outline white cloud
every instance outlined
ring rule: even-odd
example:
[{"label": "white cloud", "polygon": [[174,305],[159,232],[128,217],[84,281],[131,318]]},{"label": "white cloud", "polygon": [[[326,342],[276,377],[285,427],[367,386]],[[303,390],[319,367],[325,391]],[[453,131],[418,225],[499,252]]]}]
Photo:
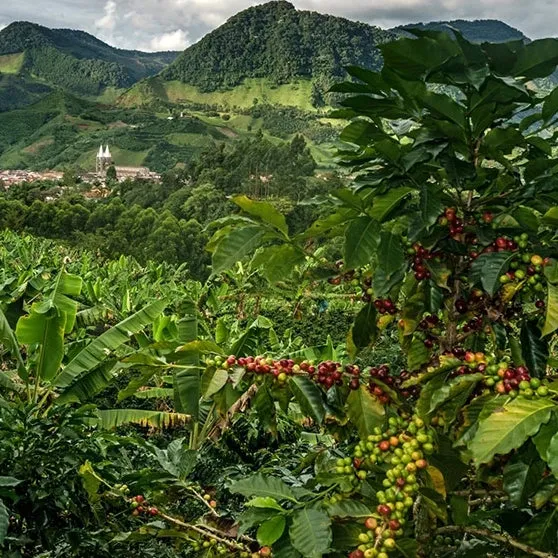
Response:
[{"label": "white cloud", "polygon": [[184,50],[190,43],[187,32],[181,29],[180,29],[162,34],[153,38],[150,43],[150,50],[157,51],[175,51]]},{"label": "white cloud", "polygon": [[117,22],[117,5],[115,0],[108,0],[104,6],[104,15],[100,18],[95,21],[95,26],[99,29],[105,31],[112,31],[115,29]]}]

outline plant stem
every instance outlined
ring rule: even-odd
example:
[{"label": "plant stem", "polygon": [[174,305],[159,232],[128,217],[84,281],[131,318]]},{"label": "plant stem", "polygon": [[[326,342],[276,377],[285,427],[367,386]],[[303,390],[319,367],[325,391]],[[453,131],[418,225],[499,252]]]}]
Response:
[{"label": "plant stem", "polygon": [[[201,432],[198,437],[199,441],[200,439],[202,445],[204,441],[210,428],[214,425],[215,421],[214,413],[216,405],[217,404],[213,403],[208,413],[205,421],[201,430]],[[198,440],[196,440],[196,447],[193,449],[198,449]]]},{"label": "plant stem", "polygon": [[197,449],[197,440],[199,427],[199,423],[200,422],[196,421],[193,426],[193,430],[191,431],[190,438],[189,449]]},{"label": "plant stem", "polygon": [[219,515],[209,504],[194,488],[190,486],[184,485],[184,488],[189,491],[201,502],[210,510],[211,514],[215,517],[219,517]]},{"label": "plant stem", "polygon": [[[255,540],[245,535],[237,535],[236,539],[244,541],[250,544],[256,542]],[[218,534],[222,532],[215,528],[208,525],[204,525],[203,528],[206,529],[211,532]]]},{"label": "plant stem", "polygon": [[541,558],[557,558],[558,555],[538,550],[530,546],[520,542],[507,535],[497,534],[485,529],[480,529],[469,527],[453,525],[455,526],[447,526],[437,529],[436,534],[442,535],[455,533],[466,534],[487,538],[532,555]]},{"label": "plant stem", "polygon": [[[224,534],[216,529],[203,526],[189,524],[177,519],[162,513],[158,516],[169,522],[188,530],[194,531],[204,536],[215,540],[235,550],[249,550],[246,546],[231,540],[223,538]],[[219,535],[215,533],[219,533]]]}]

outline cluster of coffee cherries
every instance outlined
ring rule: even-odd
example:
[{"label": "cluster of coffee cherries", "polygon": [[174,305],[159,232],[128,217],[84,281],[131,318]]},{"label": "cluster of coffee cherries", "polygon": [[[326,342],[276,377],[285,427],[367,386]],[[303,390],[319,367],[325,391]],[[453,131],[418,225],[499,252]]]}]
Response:
[{"label": "cluster of coffee cherries", "polygon": [[[513,284],[517,286],[521,285],[522,294],[527,294],[531,291],[538,293],[540,297],[545,290],[545,282],[543,269],[549,260],[544,258],[538,254],[523,253],[513,260],[510,264],[509,270],[500,276],[499,280],[502,285]],[[539,298],[534,304],[541,310],[545,305],[544,300]]]},{"label": "cluster of coffee cherries", "polygon": [[464,364],[451,371],[449,375],[450,378],[454,378],[463,375],[479,373],[485,373],[487,366],[487,360],[485,354],[481,352],[464,351],[458,348],[456,355],[456,350],[452,351],[453,355],[454,356],[464,361]]},{"label": "cluster of coffee cherries", "polygon": [[339,362],[329,360],[319,363],[315,371],[308,370],[309,375],[318,383],[328,390],[335,385],[340,386],[344,385],[344,378],[349,377],[349,387],[354,390],[358,389],[360,385],[359,377],[361,373],[360,368],[356,365],[346,365],[345,367]]},{"label": "cluster of coffee cherries", "polygon": [[450,373],[451,378],[468,374],[480,373],[484,375],[483,383],[487,387],[500,394],[506,394],[513,398],[519,395],[529,398],[549,396],[549,389],[537,378],[531,377],[528,368],[523,365],[514,366],[510,358],[506,356],[499,360],[480,352],[467,351],[463,353],[460,349],[459,355],[452,354],[464,362]]},{"label": "cluster of coffee cherries", "polygon": [[424,345],[430,350],[438,341],[439,336],[442,332],[440,318],[435,314],[429,314],[422,318],[418,325],[418,330],[415,336],[423,341]]},{"label": "cluster of coffee cherries", "polygon": [[192,550],[205,556],[225,556],[243,558],[250,558],[271,557],[272,555],[270,547],[262,547],[259,552],[252,553],[247,550],[243,551],[233,549],[219,542],[213,538],[203,538],[196,540],[192,540],[189,544]]},{"label": "cluster of coffee cherries", "polygon": [[137,517],[142,515],[147,516],[157,516],[159,513],[158,507],[150,506],[143,495],[138,495],[133,497],[129,501],[133,516]]},{"label": "cluster of coffee cherries", "polygon": [[455,311],[463,316],[468,313],[473,313],[474,316],[460,323],[463,333],[473,332],[482,330],[484,323],[484,316],[486,312],[486,306],[489,296],[480,289],[472,289],[467,299],[461,297],[456,300],[454,305]]},{"label": "cluster of coffee cherries", "polygon": [[394,302],[389,298],[381,299],[383,298],[379,298],[373,301],[374,306],[379,313],[383,315],[384,314],[388,314],[392,315],[396,314],[398,310]]},{"label": "cluster of coffee cherries", "polygon": [[515,366],[507,360],[503,360],[486,365],[485,380],[486,386],[501,394],[506,394],[512,397],[519,395],[529,398],[547,397],[550,394],[548,388],[542,384],[540,379],[531,377],[527,368],[523,365]]},{"label": "cluster of coffee cherries", "polygon": [[428,250],[416,242],[408,251],[412,258],[411,268],[414,272],[415,280],[420,281],[431,278],[431,274],[425,262],[434,258],[439,257],[437,253]]},{"label": "cluster of coffee cherries", "polygon": [[328,283],[334,286],[349,286],[350,291],[357,295],[360,295],[362,301],[367,303],[371,302],[373,293],[372,284],[372,277],[370,271],[365,269],[356,269],[344,270],[344,262],[340,260],[335,263],[336,268],[339,270],[339,274],[332,277],[328,278]]},{"label": "cluster of coffee cherries", "polygon": [[459,237],[464,231],[465,224],[463,220],[457,216],[455,208],[449,207],[445,209],[443,215],[439,219],[439,224],[443,226],[448,226],[450,235],[453,239],[458,239]]},{"label": "cluster of coffee cherries", "polygon": [[316,365],[311,361],[306,360],[298,363],[291,359],[275,359],[264,356],[258,356],[238,357],[231,355],[224,359],[218,357],[206,361],[207,366],[215,366],[227,369],[238,367],[244,368],[247,372],[256,374],[260,376],[272,375],[279,384],[285,384],[289,377],[296,375],[306,375],[322,386],[327,390],[334,386],[343,386],[346,381],[349,388],[355,390],[359,388],[361,371],[358,365],[347,365],[331,360],[324,361]]},{"label": "cluster of coffee cherries", "polygon": [[208,504],[211,508],[215,508],[217,507],[217,503],[209,493],[204,493],[203,492],[202,497]]},{"label": "cluster of coffee cherries", "polygon": [[130,490],[128,486],[125,484],[115,484],[113,487],[114,490],[118,492],[122,495],[126,495],[130,494]]},{"label": "cluster of coffee cherries", "polygon": [[462,330],[464,333],[475,332],[480,331],[483,327],[484,322],[482,316],[475,316],[469,320],[462,326]]},{"label": "cluster of coffee cherries", "polygon": [[437,549],[442,548],[446,551],[450,552],[452,551],[456,551],[462,542],[462,540],[454,537],[437,535],[434,539],[434,544]]},{"label": "cluster of coffee cherries", "polygon": [[244,368],[246,372],[253,373],[257,375],[271,375],[280,383],[285,383],[289,377],[298,373],[305,372],[312,374],[317,370],[311,363],[305,361],[299,365],[293,359],[274,359],[264,356],[256,356],[238,357],[233,354],[224,359],[217,357],[213,360],[206,361],[206,365],[220,367],[226,370],[231,368],[238,367]]},{"label": "cluster of coffee cherries", "polygon": [[391,375],[389,365],[384,364],[379,366],[370,367],[364,370],[369,375],[368,388],[369,392],[376,397],[383,404],[389,403],[391,399],[385,388],[387,387],[394,390],[398,393],[405,399],[414,398],[418,397],[420,390],[419,386],[414,386],[403,389],[403,383],[409,379],[411,375],[408,371],[402,370],[399,375]]},{"label": "cluster of coffee cherries", "polygon": [[[514,252],[519,249],[519,244],[520,240],[517,241],[508,237],[504,236],[499,236],[490,244],[482,249],[481,253],[503,252],[505,251]],[[473,253],[469,255],[474,259],[479,256]]]},{"label": "cluster of coffee cherries", "polygon": [[418,325],[419,329],[426,331],[434,330],[440,323],[440,319],[438,315],[434,314],[425,315],[421,320]]},{"label": "cluster of coffee cherries", "polygon": [[328,283],[332,285],[337,286],[343,283],[347,283],[351,282],[356,279],[358,285],[358,272],[354,269],[343,271],[344,265],[343,260],[340,260],[335,263],[335,267],[339,270],[339,274],[329,278]]},{"label": "cluster of coffee cherries", "polygon": [[408,513],[414,503],[414,499],[419,489],[418,472],[429,467],[426,457],[434,452],[434,438],[433,433],[420,417],[390,417],[387,429],[378,428],[365,440],[361,440],[354,448],[353,467],[355,476],[359,479],[365,478],[377,466],[389,466],[382,481],[383,489],[376,493],[378,504],[374,514],[366,519],[364,523],[365,530],[359,536],[360,545],[349,554],[349,558],[388,558],[390,553],[396,548],[396,538],[402,536]]},{"label": "cluster of coffee cherries", "polygon": [[404,369],[398,374],[391,374],[389,366],[385,364],[369,367],[362,369],[356,364],[343,364],[337,361],[327,360],[316,364],[307,360],[298,363],[291,359],[275,359],[264,356],[256,356],[238,357],[231,355],[226,358],[218,357],[206,361],[206,366],[216,366],[226,370],[237,368],[243,368],[248,373],[252,373],[261,378],[270,374],[279,385],[285,385],[289,377],[297,375],[305,375],[321,386],[327,391],[334,386],[346,386],[352,390],[358,390],[361,385],[366,385],[369,392],[377,398],[383,404],[389,403],[391,399],[388,391],[393,390],[405,399],[418,397],[419,391],[419,386],[406,387],[402,386],[412,375]]}]

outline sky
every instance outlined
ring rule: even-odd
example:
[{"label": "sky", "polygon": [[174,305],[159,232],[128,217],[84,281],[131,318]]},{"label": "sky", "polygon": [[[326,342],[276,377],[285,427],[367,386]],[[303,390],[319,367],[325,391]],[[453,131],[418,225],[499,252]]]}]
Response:
[{"label": "sky", "polygon": [[[21,20],[30,21],[50,27],[60,27],[86,30],[115,47],[148,51],[181,50],[192,44],[240,10],[264,2],[262,0],[20,0],[0,0],[0,29],[13,21]],[[291,0],[298,9],[312,10],[362,21],[382,27],[392,27],[400,24],[452,19],[499,19],[519,29],[532,39],[558,35],[558,0],[434,0]]]}]

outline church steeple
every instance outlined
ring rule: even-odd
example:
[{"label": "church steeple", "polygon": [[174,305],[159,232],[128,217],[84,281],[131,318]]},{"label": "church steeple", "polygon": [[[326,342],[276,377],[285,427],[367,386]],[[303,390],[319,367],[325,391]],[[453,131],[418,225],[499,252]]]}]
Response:
[{"label": "church steeple", "polygon": [[101,144],[98,151],[96,158],[96,170],[97,174],[101,174],[105,172],[108,167],[112,164],[112,157],[109,148],[108,143],[103,149],[103,145]]}]

